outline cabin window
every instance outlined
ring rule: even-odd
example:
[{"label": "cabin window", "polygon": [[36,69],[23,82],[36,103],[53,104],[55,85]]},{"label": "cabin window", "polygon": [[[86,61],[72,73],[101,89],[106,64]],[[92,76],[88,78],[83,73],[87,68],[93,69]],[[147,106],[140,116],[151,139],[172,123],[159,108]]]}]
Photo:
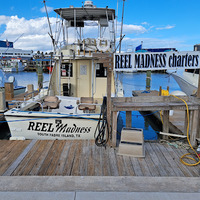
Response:
[{"label": "cabin window", "polygon": [[96,64],[96,77],[107,77],[107,72],[105,67],[103,67],[103,63],[100,63]]},{"label": "cabin window", "polygon": [[61,76],[64,77],[70,77],[68,76],[73,77],[73,67],[72,63],[64,63],[63,65],[62,63],[61,70]]},{"label": "cabin window", "polygon": [[187,69],[184,71],[196,74],[199,74],[199,69]]}]

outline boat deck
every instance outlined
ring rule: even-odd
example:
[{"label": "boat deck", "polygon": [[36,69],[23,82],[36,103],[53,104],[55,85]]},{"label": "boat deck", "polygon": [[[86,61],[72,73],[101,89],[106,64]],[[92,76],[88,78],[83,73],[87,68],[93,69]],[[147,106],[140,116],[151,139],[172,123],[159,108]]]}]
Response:
[{"label": "boat deck", "polygon": [[145,142],[145,158],[137,158],[119,155],[117,153],[117,149],[111,148],[97,147],[94,143],[94,141],[88,140],[83,141],[51,140],[30,140],[18,141],[0,140],[0,157],[1,161],[0,168],[0,175],[3,176],[137,176],[160,177],[200,177],[200,170],[199,166],[191,167],[183,165],[180,161],[180,157],[184,154],[188,152],[186,149],[182,148],[177,149],[172,145],[157,143]]}]

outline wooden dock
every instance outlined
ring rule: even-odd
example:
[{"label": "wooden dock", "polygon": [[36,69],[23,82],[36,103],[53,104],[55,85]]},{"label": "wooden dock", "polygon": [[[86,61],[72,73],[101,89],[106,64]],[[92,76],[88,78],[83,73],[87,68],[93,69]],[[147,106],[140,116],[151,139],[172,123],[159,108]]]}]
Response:
[{"label": "wooden dock", "polygon": [[188,152],[186,149],[180,148],[177,149],[173,146],[167,144],[153,143],[145,142],[145,158],[136,158],[119,155],[117,153],[117,149],[111,148],[97,147],[93,141],[84,140],[86,141],[48,140],[30,140],[18,141],[0,140],[0,157],[1,161],[0,166],[0,175],[3,176],[116,176],[137,176],[160,177],[199,177],[200,175],[199,166],[189,167],[182,164],[179,159],[184,154]]},{"label": "wooden dock", "polygon": [[117,113],[120,111],[126,111],[126,127],[131,128],[132,124],[132,118],[131,111],[138,111],[143,112],[150,111],[155,112],[162,111],[162,117],[163,121],[162,128],[164,133],[169,133],[170,128],[169,111],[173,110],[184,111],[184,133],[186,136],[188,120],[187,115],[187,107],[191,117],[189,119],[190,128],[189,133],[190,137],[190,141],[193,147],[196,145],[196,141],[199,137],[200,134],[199,129],[199,122],[198,118],[199,114],[200,104],[199,98],[194,97],[190,96],[190,97],[186,96],[181,98],[188,104],[186,108],[186,104],[173,96],[154,96],[145,94],[144,96],[124,97],[116,97],[111,99],[111,112],[112,120],[111,118],[112,124],[112,145],[115,147],[117,144]]}]

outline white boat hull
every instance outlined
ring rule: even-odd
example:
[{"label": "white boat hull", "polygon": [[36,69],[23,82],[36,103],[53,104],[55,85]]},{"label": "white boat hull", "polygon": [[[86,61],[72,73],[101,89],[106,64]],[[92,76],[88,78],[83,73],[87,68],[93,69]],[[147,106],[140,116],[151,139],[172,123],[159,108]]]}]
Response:
[{"label": "white boat hull", "polygon": [[15,110],[11,110],[5,113],[5,117],[8,123],[12,137],[23,137],[26,139],[52,140],[58,139],[59,140],[90,139],[94,139],[94,135],[98,121],[98,115],[91,115],[87,114],[81,115],[66,115],[56,114],[45,112],[41,113],[33,112],[19,112]]},{"label": "white boat hull", "polygon": [[183,92],[189,96],[196,93],[197,89],[197,88],[196,84],[194,84],[189,81],[185,78],[184,77],[174,73],[175,74],[172,74],[173,77],[176,81]]}]

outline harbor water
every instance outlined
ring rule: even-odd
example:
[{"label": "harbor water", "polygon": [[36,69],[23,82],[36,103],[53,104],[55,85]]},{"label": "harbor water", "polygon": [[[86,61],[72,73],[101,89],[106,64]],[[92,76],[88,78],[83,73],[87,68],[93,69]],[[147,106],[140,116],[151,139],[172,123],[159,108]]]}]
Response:
[{"label": "harbor water", "polygon": [[[146,73],[120,73],[118,76],[123,85],[124,92],[124,96],[127,97],[131,97],[132,95],[132,91],[135,90],[140,90],[145,91],[146,87]],[[144,139],[147,140],[156,140],[157,138],[157,130],[153,129],[149,122],[149,117],[143,116],[137,111],[133,111],[132,114],[132,127],[138,128],[142,128],[144,133]],[[173,78],[173,77],[163,73],[152,73],[151,80],[151,90],[158,90],[161,85],[163,89],[167,89],[167,86],[169,86],[169,91],[171,92],[176,90],[180,90],[179,86]],[[9,75],[15,76],[19,86],[26,86],[29,84],[33,84],[35,91],[38,87],[38,80],[37,73],[35,72],[26,72],[12,73],[10,72],[6,75],[11,76]],[[120,123],[124,128],[126,125],[126,113],[124,112],[120,112]],[[44,87],[47,86],[49,81],[50,75],[46,73],[43,74],[44,78]]]},{"label": "harbor water", "polygon": [[[157,133],[160,127],[156,127],[158,126],[154,123],[156,121],[153,118],[154,122],[152,122],[151,117],[151,113],[142,116],[138,111],[132,111],[132,127],[136,128],[140,128],[143,129],[144,137],[145,140],[156,140],[157,138]],[[146,73],[144,72],[142,73],[120,73],[119,76],[118,76],[123,85],[124,91],[124,96],[127,97],[131,97],[132,95],[132,91],[135,90],[140,90],[145,92],[146,90]],[[171,75],[164,73],[152,73],[151,76],[151,90],[159,90],[160,86],[165,90],[167,89],[167,86],[169,86],[169,92],[171,93],[172,91],[181,90],[177,83],[176,82]],[[120,114],[122,118],[124,128],[126,125],[126,114],[123,110]]]}]

